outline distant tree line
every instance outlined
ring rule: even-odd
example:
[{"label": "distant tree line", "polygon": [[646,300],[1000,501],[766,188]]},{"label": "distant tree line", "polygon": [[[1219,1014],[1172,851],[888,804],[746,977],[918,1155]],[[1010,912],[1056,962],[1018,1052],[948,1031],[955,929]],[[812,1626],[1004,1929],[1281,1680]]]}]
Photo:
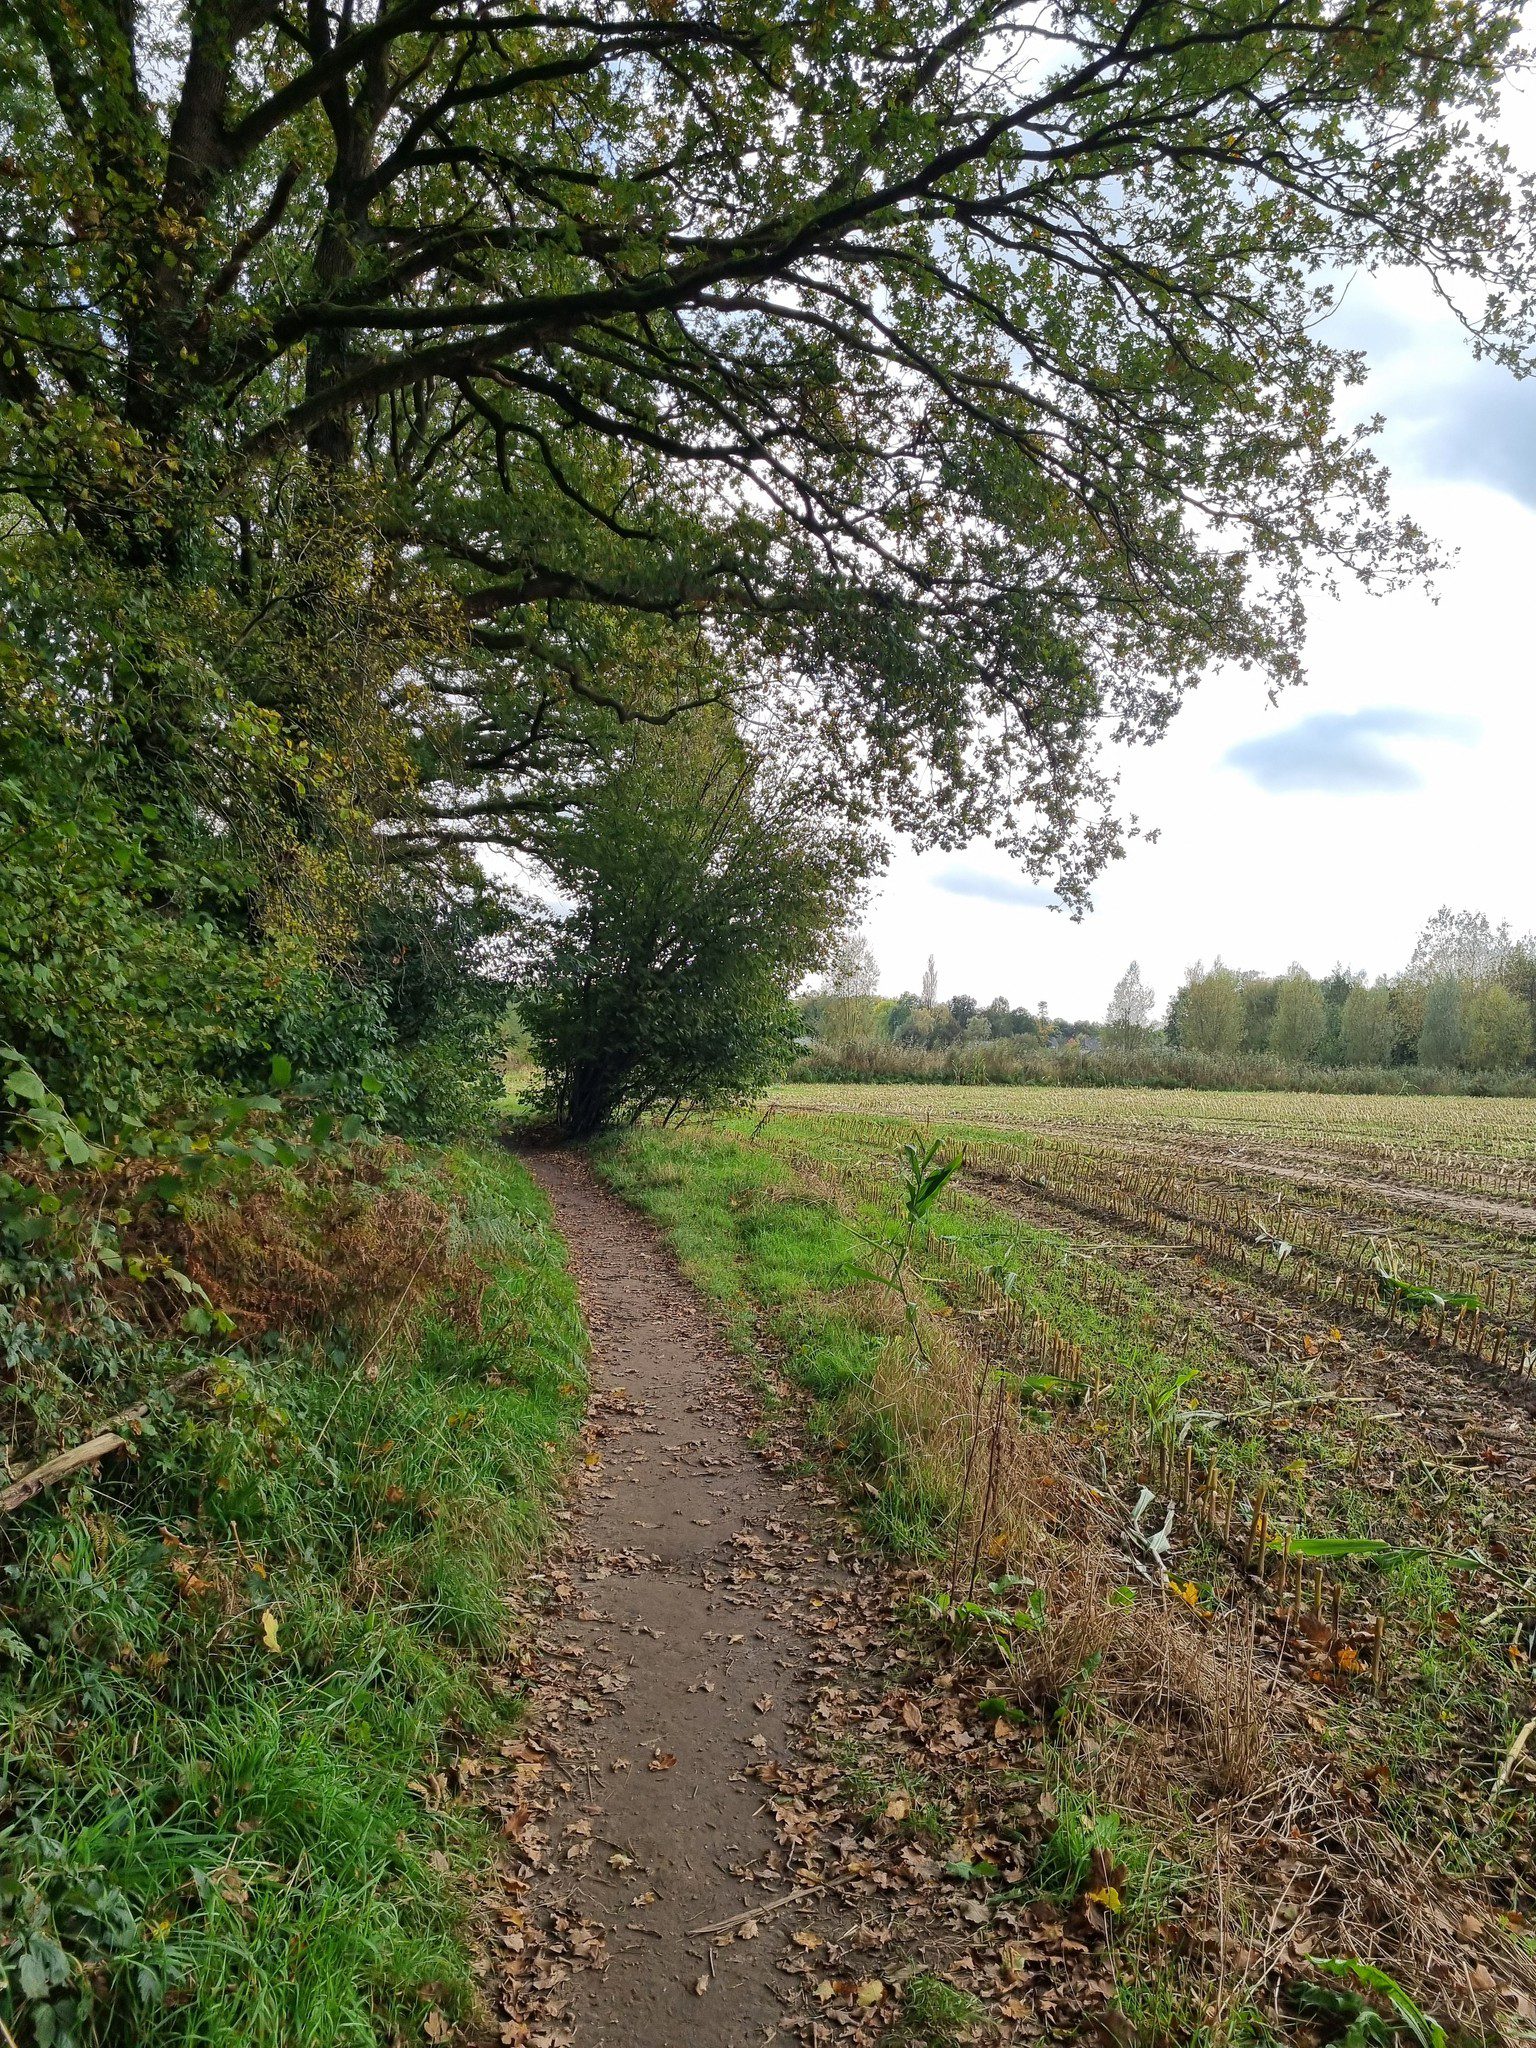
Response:
[{"label": "distant tree line", "polygon": [[919,995],[881,996],[878,966],[861,936],[846,940],[818,988],[797,1003],[801,1042],[800,1072],[815,1078],[1125,1081],[1156,1085],[1313,1086],[1454,1090],[1470,1085],[1526,1089],[1536,1060],[1536,934],[1520,936],[1482,913],[1444,907],[1427,921],[1403,969],[1374,981],[1344,965],[1318,978],[1297,964],[1278,976],[1195,962],[1156,1023],[1156,996],[1133,960],[1115,986],[1102,1019],[1068,1019],[998,997],[984,1007],[964,993],[940,1001],[937,965],[930,955]]},{"label": "distant tree line", "polygon": [[1100,1046],[1100,1027],[1093,1021],[1052,1017],[1046,1004],[1016,1006],[1000,995],[984,1006],[966,992],[939,1000],[935,965],[931,956],[920,993],[906,992],[895,998],[878,995],[878,968],[864,939],[848,940],[818,989],[798,1004],[803,1035],[819,1044],[841,1048],[878,1045],[931,1054],[1007,1040],[1018,1049],[1055,1050],[1068,1047],[1091,1052]]},{"label": "distant tree line", "polygon": [[1536,1039],[1536,935],[1516,936],[1507,924],[1494,926],[1483,913],[1442,908],[1422,929],[1410,961],[1399,973],[1372,982],[1342,965],[1318,979],[1297,964],[1279,976],[1235,970],[1218,961],[1208,969],[1196,962],[1172,1001],[1162,1036],[1167,1045],[1210,1055],[1267,1054],[1296,1065],[1406,1067],[1485,1073],[1510,1072],[1529,1064]]}]

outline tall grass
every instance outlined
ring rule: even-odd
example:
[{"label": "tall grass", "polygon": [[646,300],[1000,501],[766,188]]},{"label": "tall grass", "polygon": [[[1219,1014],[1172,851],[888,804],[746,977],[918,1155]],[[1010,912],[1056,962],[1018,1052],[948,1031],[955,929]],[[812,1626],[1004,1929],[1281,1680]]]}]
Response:
[{"label": "tall grass", "polygon": [[462,1735],[506,1720],[512,1690],[499,1665],[510,1639],[509,1583],[540,1540],[551,1482],[582,1403],[584,1335],[543,1199],[514,1162],[455,1154],[434,1175],[434,1212],[484,1285],[473,1317],[444,1300],[388,1336],[276,1335],[222,1361],[209,1403],[164,1414],[138,1456],[0,1523],[0,2014],[19,2048],[117,2043],[214,2048],[362,2048],[420,2033],[433,2011],[464,2013],[472,1991],[464,1924],[465,1875],[487,1851],[478,1825],[442,1801],[442,1768]]}]

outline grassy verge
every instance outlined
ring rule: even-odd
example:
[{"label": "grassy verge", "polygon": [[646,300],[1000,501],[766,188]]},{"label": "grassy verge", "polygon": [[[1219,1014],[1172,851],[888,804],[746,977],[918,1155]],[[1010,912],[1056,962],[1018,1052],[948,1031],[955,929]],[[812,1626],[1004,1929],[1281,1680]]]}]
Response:
[{"label": "grassy verge", "polygon": [[[325,1327],[281,1327],[216,1358],[104,1324],[139,1385],[209,1367],[198,1399],[154,1402],[139,1452],[0,1521],[0,2014],[19,2048],[111,2043],[337,2048],[419,2037],[433,2014],[467,2010],[466,1880],[485,1850],[477,1826],[441,1799],[440,1761],[464,1735],[504,1722],[515,1705],[501,1665],[509,1634],[508,1585],[541,1538],[545,1503],[582,1404],[584,1339],[573,1289],[541,1195],[512,1160],[458,1153],[393,1169],[394,1211],[418,1236],[389,1248],[407,1283]],[[382,1199],[305,1219],[307,1266],[356,1266]],[[290,1235],[271,1287],[298,1266]]]},{"label": "grassy verge", "polygon": [[808,1398],[807,1423],[811,1441],[843,1464],[878,1539],[897,1554],[938,1556],[952,1505],[945,1476],[896,1431],[874,1392],[890,1334],[890,1309],[867,1279],[871,1251],[854,1222],[798,1184],[791,1168],[729,1133],[695,1129],[682,1141],[672,1133],[641,1128],[597,1149],[596,1164],[611,1186],[661,1226],[690,1279],[723,1315],[739,1350],[752,1359],[765,1338],[776,1363]]}]

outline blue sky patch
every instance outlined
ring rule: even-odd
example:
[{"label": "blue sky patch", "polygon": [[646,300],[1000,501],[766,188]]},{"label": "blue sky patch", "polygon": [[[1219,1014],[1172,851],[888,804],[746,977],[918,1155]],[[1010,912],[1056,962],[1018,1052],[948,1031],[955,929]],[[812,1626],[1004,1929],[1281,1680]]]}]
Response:
[{"label": "blue sky patch", "polygon": [[970,897],[1001,904],[1029,907],[1051,907],[1056,901],[1053,890],[963,865],[951,865],[931,877],[933,886],[952,895]]},{"label": "blue sky patch", "polygon": [[1316,713],[1279,732],[1239,743],[1223,756],[1225,764],[1239,769],[1261,788],[1272,793],[1321,792],[1347,794],[1408,791],[1424,786],[1422,771],[1390,751],[1387,741],[1407,739],[1434,739],[1468,743],[1478,735],[1474,722],[1401,707],[1388,706],[1351,713]]}]

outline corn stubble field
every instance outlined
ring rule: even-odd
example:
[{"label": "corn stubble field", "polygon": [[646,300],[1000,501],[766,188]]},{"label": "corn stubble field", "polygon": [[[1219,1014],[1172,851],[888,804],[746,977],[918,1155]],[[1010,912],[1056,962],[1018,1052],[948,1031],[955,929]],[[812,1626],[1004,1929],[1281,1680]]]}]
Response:
[{"label": "corn stubble field", "polygon": [[[998,1859],[1072,1870],[1060,1893],[1107,1941],[1136,2039],[1536,2039],[1536,1105],[1522,1102],[1048,1089],[786,1086],[751,1115],[656,1136],[657,1147],[750,1153],[766,1204],[817,1204],[871,1254],[843,1276],[841,1297],[888,1331],[874,1367],[825,1425],[837,1451],[882,1478],[899,1545],[929,1560],[928,1612],[961,1690],[980,1687],[1021,1726],[1025,1751],[975,1784],[931,1791],[968,1821],[979,1898]],[[899,1286],[904,1143],[962,1163],[910,1244]]]}]

